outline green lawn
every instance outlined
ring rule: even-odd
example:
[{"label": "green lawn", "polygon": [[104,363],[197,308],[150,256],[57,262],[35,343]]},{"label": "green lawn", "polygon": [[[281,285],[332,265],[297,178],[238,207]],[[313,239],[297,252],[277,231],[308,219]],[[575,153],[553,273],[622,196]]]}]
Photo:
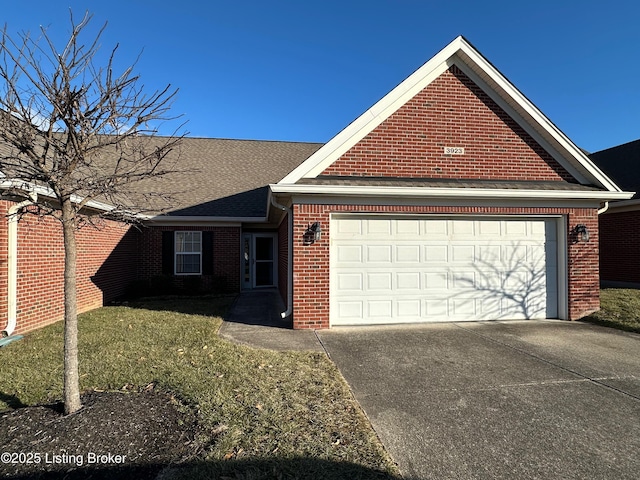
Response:
[{"label": "green lawn", "polygon": [[[102,308],[80,316],[80,371],[82,389],[119,390],[156,383],[159,388],[170,392],[195,414],[203,428],[201,443],[207,446],[187,471],[175,470],[171,478],[328,478],[396,478],[397,470],[381,446],[371,427],[335,366],[324,354],[257,350],[225,341],[217,335],[223,313],[233,298],[227,297],[149,300],[124,306]],[[56,324],[26,335],[24,339],[0,350],[0,410],[60,399],[62,390],[62,324]]]},{"label": "green lawn", "polygon": [[624,330],[640,333],[640,290],[630,289],[606,288],[608,289],[602,289],[600,294],[601,310],[584,319],[591,322]]}]

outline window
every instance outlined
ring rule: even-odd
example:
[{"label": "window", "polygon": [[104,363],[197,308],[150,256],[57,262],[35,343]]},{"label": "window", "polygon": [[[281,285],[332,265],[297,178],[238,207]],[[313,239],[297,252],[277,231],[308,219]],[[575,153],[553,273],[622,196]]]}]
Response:
[{"label": "window", "polygon": [[175,231],[175,274],[182,275],[200,275],[202,272],[202,232],[198,231]]}]

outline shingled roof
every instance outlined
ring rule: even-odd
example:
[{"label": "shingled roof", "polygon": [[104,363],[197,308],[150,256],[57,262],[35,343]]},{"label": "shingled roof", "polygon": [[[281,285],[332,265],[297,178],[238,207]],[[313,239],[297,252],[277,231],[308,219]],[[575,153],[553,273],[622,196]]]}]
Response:
[{"label": "shingled roof", "polygon": [[[204,217],[263,218],[267,215],[268,185],[280,180],[322,146],[318,143],[200,138],[185,137],[169,154],[165,161],[166,168],[179,170],[179,173],[172,173],[165,176],[144,180],[136,185],[136,192],[143,194],[162,192],[171,199],[170,205],[159,198],[155,201],[147,199],[147,206],[151,211],[151,216],[155,214],[164,217]],[[165,144],[167,137],[149,137],[150,146]],[[9,156],[13,150],[7,145],[0,141],[0,154]],[[0,172],[2,177],[11,178],[11,172]]]},{"label": "shingled roof", "polygon": [[[592,161],[595,162],[604,173],[615,181],[619,187],[626,191],[631,191],[640,192],[640,139],[594,153],[589,156]],[[640,194],[636,193],[632,199],[636,199],[640,198]]]},{"label": "shingled roof", "polygon": [[156,191],[160,189],[170,194],[172,198],[172,204],[161,216],[166,217],[223,217],[246,218],[264,217],[267,213],[268,185],[280,180],[323,145],[316,143],[198,138],[185,137],[179,147],[171,153],[172,159],[178,159],[177,166],[182,172],[155,179],[146,186]]}]

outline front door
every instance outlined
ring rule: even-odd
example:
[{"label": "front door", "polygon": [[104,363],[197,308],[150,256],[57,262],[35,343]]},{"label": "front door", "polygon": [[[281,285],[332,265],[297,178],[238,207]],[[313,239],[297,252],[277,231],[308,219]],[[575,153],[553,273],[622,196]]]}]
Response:
[{"label": "front door", "polygon": [[268,233],[245,233],[243,236],[242,252],[243,256],[243,288],[248,289],[264,287],[272,287],[276,285],[276,234]]}]

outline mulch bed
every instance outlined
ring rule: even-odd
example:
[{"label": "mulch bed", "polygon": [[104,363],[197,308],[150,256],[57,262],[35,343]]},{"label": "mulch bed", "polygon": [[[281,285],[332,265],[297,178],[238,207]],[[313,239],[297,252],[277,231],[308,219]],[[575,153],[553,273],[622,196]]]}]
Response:
[{"label": "mulch bed", "polygon": [[180,463],[194,456],[197,450],[195,439],[197,427],[194,420],[180,411],[177,403],[170,395],[156,391],[151,387],[145,391],[119,392],[90,392],[82,396],[83,409],[67,417],[62,414],[62,403],[21,408],[0,414],[0,478],[25,479],[115,479],[134,478],[142,480],[155,478],[163,468]]}]

